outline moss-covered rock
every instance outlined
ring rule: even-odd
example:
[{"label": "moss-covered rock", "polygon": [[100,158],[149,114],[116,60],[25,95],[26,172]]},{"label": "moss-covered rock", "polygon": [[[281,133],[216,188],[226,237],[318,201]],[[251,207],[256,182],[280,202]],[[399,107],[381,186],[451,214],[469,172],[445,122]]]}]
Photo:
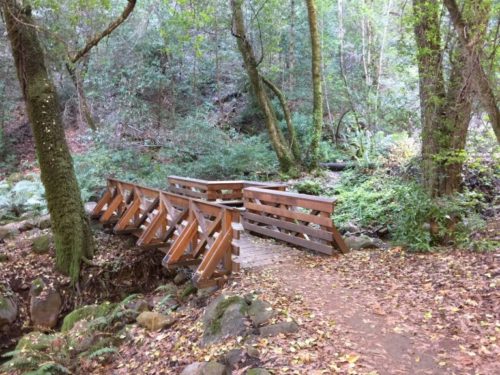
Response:
[{"label": "moss-covered rock", "polygon": [[20,339],[16,347],[16,350],[29,351],[43,351],[51,347],[52,343],[57,339],[57,335],[49,334],[45,334],[41,332],[35,331],[27,334]]},{"label": "moss-covered rock", "polygon": [[205,329],[202,344],[204,345],[219,341],[225,337],[232,337],[242,335],[246,331],[248,326],[246,316],[249,307],[244,298],[237,296],[232,296],[222,295],[212,302],[207,308],[203,318]]},{"label": "moss-covered rock", "polygon": [[90,305],[84,306],[75,310],[70,313],[64,318],[62,326],[60,331],[65,332],[71,330],[75,323],[81,320],[92,320],[99,317],[103,317],[109,314],[116,306],[116,304],[112,304],[108,302],[105,302],[99,305]]},{"label": "moss-covered rock", "polygon": [[42,236],[37,237],[32,240],[32,249],[34,253],[39,254],[44,254],[48,252],[50,248],[50,236],[46,235],[42,235]]},{"label": "moss-covered rock", "polygon": [[13,292],[7,287],[0,284],[0,327],[1,329],[4,325],[8,325],[13,323],[17,317],[18,309],[17,305],[13,297]]}]

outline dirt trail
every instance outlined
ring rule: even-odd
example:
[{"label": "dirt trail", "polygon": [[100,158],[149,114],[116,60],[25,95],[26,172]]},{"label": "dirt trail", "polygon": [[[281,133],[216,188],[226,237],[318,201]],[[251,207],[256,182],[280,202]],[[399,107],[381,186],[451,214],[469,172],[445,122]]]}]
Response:
[{"label": "dirt trail", "polygon": [[355,252],[334,259],[309,255],[265,269],[275,283],[274,288],[279,288],[291,297],[301,295],[304,307],[310,309],[319,320],[334,320],[336,337],[332,340],[337,348],[342,347],[360,356],[355,366],[361,373],[398,374],[491,374],[500,373],[500,366],[496,360],[499,353],[497,325],[500,312],[498,287],[499,254],[476,254],[456,252],[430,255],[406,254],[397,249],[392,251],[369,251]]}]

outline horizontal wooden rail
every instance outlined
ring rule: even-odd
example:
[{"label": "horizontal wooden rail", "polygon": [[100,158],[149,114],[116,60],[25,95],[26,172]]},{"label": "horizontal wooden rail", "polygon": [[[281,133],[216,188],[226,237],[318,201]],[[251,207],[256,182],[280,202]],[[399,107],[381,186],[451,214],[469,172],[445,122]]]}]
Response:
[{"label": "horizontal wooden rail", "polygon": [[334,225],[331,216],[334,211],[335,199],[326,198],[308,195],[250,187],[243,190],[243,196],[245,211],[243,215],[243,226],[245,230],[281,240],[299,246],[331,255],[335,246],[343,253],[347,252],[347,247],[340,234]]},{"label": "horizontal wooden rail", "polygon": [[244,188],[253,186],[284,191],[287,185],[275,183],[267,183],[241,180],[233,181],[212,181],[174,176],[168,176],[169,191],[174,193],[194,198],[203,199],[210,201],[219,201],[223,202],[235,200],[242,200]]},{"label": "horizontal wooden rail", "polygon": [[239,222],[239,211],[235,209],[215,203],[191,198],[114,179],[108,179],[107,188],[92,213],[92,217],[99,220],[103,225],[112,225],[115,233],[129,233],[138,237],[137,245],[146,248],[165,248],[166,254],[162,264],[169,268],[184,265],[199,264],[192,279],[199,288],[223,283],[231,272],[239,269],[239,265],[232,261],[232,252],[237,254],[238,250],[233,244],[234,231],[232,227],[232,221]]}]

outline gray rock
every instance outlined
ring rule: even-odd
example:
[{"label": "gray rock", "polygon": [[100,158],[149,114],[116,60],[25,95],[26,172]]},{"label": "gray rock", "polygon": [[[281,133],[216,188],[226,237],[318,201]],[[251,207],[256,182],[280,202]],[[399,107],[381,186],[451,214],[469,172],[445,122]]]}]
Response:
[{"label": "gray rock", "polygon": [[217,362],[196,362],[189,365],[181,372],[181,375],[226,375],[229,373],[226,369],[225,366]]},{"label": "gray rock", "polygon": [[252,368],[254,369],[249,369],[246,373],[246,375],[271,375],[271,374],[268,370],[261,368]]},{"label": "gray rock", "polygon": [[178,272],[173,280],[174,284],[179,285],[180,285],[186,282],[189,278],[189,277],[186,272],[182,271],[181,271],[179,272]]},{"label": "gray rock", "polygon": [[260,358],[260,354],[259,350],[250,344],[246,344],[245,347],[246,352],[249,357],[256,358]]},{"label": "gray rock", "polygon": [[51,221],[50,214],[46,214],[37,218],[35,222],[35,226],[42,230],[45,229],[50,228],[51,226]]},{"label": "gray rock", "polygon": [[46,235],[42,235],[38,237],[37,237],[32,240],[32,249],[34,253],[39,254],[44,254],[48,252],[50,248],[50,236]]},{"label": "gray rock", "polygon": [[84,204],[84,209],[86,214],[89,215],[90,215],[96,206],[98,204],[95,202],[88,202]]},{"label": "gray rock", "polygon": [[200,289],[197,290],[197,297],[202,298],[207,298],[211,296],[219,289],[218,286],[213,286],[211,287]]},{"label": "gray rock", "polygon": [[244,357],[244,353],[242,349],[233,349],[229,351],[224,355],[224,362],[231,368],[235,366],[241,361],[242,361]]},{"label": "gray rock", "polygon": [[243,298],[236,296],[226,296],[222,295],[215,300],[207,307],[203,319],[205,327],[204,335],[202,341],[202,345],[206,345],[215,342],[219,341],[226,337],[233,337],[243,335],[248,329],[249,323],[245,316],[248,306]]},{"label": "gray rock", "polygon": [[378,247],[377,242],[376,240],[372,238],[365,235],[362,235],[358,236],[350,236],[345,238],[345,242],[348,248],[355,250],[358,250],[368,248],[376,248]]},{"label": "gray rock", "polygon": [[58,318],[62,305],[62,300],[60,294],[55,290],[48,288],[42,280],[38,279],[32,283],[32,286],[30,292],[30,313],[33,324],[38,327],[45,328],[53,328],[57,325]]},{"label": "gray rock", "polygon": [[280,334],[294,333],[298,332],[299,328],[298,324],[293,321],[289,322],[283,322],[267,326],[260,328],[260,335],[264,337],[271,337]]},{"label": "gray rock", "polygon": [[11,291],[5,287],[0,286],[0,329],[5,326],[12,324],[16,320],[18,312],[18,306],[14,300],[11,296]]},{"label": "gray rock", "polygon": [[252,302],[248,310],[248,314],[255,326],[258,326],[268,322],[272,317],[274,313],[271,306],[268,302],[256,299]]},{"label": "gray rock", "polygon": [[137,321],[139,325],[152,331],[157,331],[172,326],[177,320],[167,317],[167,316],[157,312],[144,311],[137,317]]},{"label": "gray rock", "polygon": [[9,223],[9,224],[2,226],[0,226],[0,241],[1,241],[5,239],[10,239],[18,235],[19,235],[20,231],[15,224],[17,223]]}]

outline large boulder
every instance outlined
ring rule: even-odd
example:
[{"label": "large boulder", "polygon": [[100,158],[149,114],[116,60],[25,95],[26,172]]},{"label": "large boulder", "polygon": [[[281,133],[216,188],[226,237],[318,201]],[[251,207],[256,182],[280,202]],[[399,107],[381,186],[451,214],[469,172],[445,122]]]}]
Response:
[{"label": "large boulder", "polygon": [[271,374],[268,370],[261,368],[252,368],[254,369],[249,369],[246,373],[246,375],[271,375]]},{"label": "large boulder", "polygon": [[220,341],[227,337],[233,337],[242,335],[247,331],[250,324],[246,318],[246,314],[248,309],[248,305],[243,297],[222,295],[214,300],[207,308],[204,315],[203,320],[205,328],[202,343],[204,345]]},{"label": "large boulder", "polygon": [[257,299],[252,301],[250,306],[248,310],[248,314],[255,326],[259,326],[266,323],[271,319],[274,314],[272,307],[268,302]]},{"label": "large boulder", "polygon": [[11,324],[16,320],[18,312],[18,307],[15,301],[12,296],[13,296],[13,292],[8,288],[0,284],[0,329]]},{"label": "large boulder", "polygon": [[191,364],[184,368],[180,375],[225,375],[230,373],[227,370],[224,365],[220,364],[221,363],[210,361],[212,362],[196,362]]},{"label": "large boulder", "polygon": [[62,305],[62,299],[59,293],[55,290],[49,287],[40,279],[37,279],[33,281],[30,293],[30,313],[32,322],[36,327],[45,328],[53,328],[56,326],[58,318]]},{"label": "large boulder", "polygon": [[295,333],[298,332],[299,328],[298,324],[293,321],[288,322],[283,322],[271,325],[265,326],[260,329],[260,335],[264,337],[269,337],[276,336],[279,334]]},{"label": "large boulder", "polygon": [[137,323],[141,326],[151,331],[157,331],[171,326],[175,323],[175,319],[170,318],[167,316],[157,312],[143,311],[137,318]]}]

